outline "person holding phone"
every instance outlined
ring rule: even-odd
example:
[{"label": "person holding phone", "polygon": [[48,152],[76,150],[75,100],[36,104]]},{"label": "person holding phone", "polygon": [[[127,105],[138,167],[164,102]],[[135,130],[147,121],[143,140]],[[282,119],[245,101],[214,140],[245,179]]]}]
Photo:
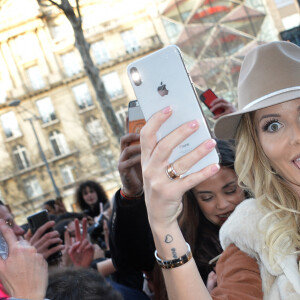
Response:
[{"label": "person holding phone", "polygon": [[[45,234],[46,231],[50,229],[55,225],[55,221],[50,221],[45,224],[41,227],[33,234],[29,230],[27,233],[19,226],[15,222],[13,216],[6,206],[0,200],[0,219],[3,219],[10,228],[11,228],[18,239],[22,239],[24,238],[33,246],[37,249],[38,253],[42,254],[45,259],[46,259],[58,251],[62,250],[65,247],[62,245],[62,241],[59,237],[59,233],[56,231],[49,232]],[[49,246],[59,244],[52,248],[49,248]]]},{"label": "person holding phone", "polygon": [[[152,287],[155,293],[155,299],[166,299],[165,290],[159,269],[155,268],[154,245],[151,230],[149,226],[143,193],[143,183],[140,159],[140,145],[133,145],[132,141],[138,139],[140,135],[128,134],[121,139],[121,153],[119,161],[119,171],[123,185],[121,190],[115,194],[110,238],[113,262],[117,268],[122,270],[131,269],[146,271],[146,278],[151,280]],[[237,176],[233,168],[235,156],[233,144],[219,140],[217,142],[220,154],[221,170],[215,177],[202,183],[184,194],[183,211],[179,218],[179,223],[185,237],[189,241],[194,254],[198,269],[204,282],[207,282],[209,273],[213,271],[214,264],[208,263],[222,252],[218,236],[220,228],[234,209],[246,196],[244,192],[237,184]]]},{"label": "person holding phone", "polygon": [[[240,183],[253,193],[254,198],[243,201],[224,224],[220,232],[221,245],[225,249],[216,266],[217,276],[217,287],[209,294],[200,276],[188,244],[184,238],[177,221],[178,216],[182,210],[182,195],[194,186],[217,174],[219,166],[212,165],[195,174],[182,178],[171,180],[166,174],[167,157],[175,146],[184,138],[199,128],[185,124],[157,143],[155,137],[156,130],[173,114],[171,109],[161,111],[153,116],[145,126],[141,133],[142,162],[145,196],[149,220],[153,234],[156,248],[156,259],[162,268],[170,300],[201,299],[300,299],[300,278],[298,266],[298,257],[300,246],[299,230],[300,216],[300,183],[299,179],[300,157],[300,48],[292,43],[279,41],[265,44],[255,48],[247,54],[242,65],[238,86],[238,94],[239,110],[219,119],[215,126],[215,135],[220,138],[237,138],[237,153],[235,168],[238,174]],[[173,163],[173,169],[178,170],[189,168],[196,160],[201,159],[210,151],[206,142],[202,144],[198,149]],[[159,151],[162,147],[166,151]]]}]

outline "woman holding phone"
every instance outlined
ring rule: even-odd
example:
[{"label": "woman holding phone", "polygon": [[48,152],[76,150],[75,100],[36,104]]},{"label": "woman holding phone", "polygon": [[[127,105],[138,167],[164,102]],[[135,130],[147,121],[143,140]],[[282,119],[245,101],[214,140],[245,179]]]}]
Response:
[{"label": "woman holding phone", "polygon": [[[165,173],[169,170],[167,160],[173,148],[188,136],[198,129],[196,121],[185,124],[157,143],[155,136],[157,130],[172,113],[172,108],[167,108],[152,117],[141,132],[142,164],[145,196],[149,220],[156,247],[156,258],[163,271],[169,299],[300,299],[300,278],[298,266],[298,255],[300,247],[299,225],[300,221],[300,89],[300,48],[294,44],[286,42],[272,42],[255,48],[244,59],[239,78],[238,111],[221,118],[216,122],[215,131],[217,138],[237,138],[237,155],[235,165],[240,184],[250,190],[256,196],[241,203],[221,228],[220,239],[224,251],[217,265],[217,287],[209,294],[201,279],[191,252],[178,225],[177,218],[182,209],[182,195],[189,189],[217,173],[219,169],[219,165],[213,165],[184,178],[177,178],[178,173],[172,181]],[[186,170],[210,151],[213,141],[209,140],[190,153],[174,162],[173,170]],[[254,280],[256,286],[251,285],[250,278]]]},{"label": "woman holding phone", "polygon": [[[121,193],[117,192],[114,199],[113,216],[111,225],[110,240],[111,252],[114,264],[119,270],[127,270],[132,269],[142,271],[148,271],[146,277],[154,292],[156,300],[167,299],[165,288],[160,270],[155,267],[155,258],[153,254],[155,249],[147,215],[144,199],[142,194],[143,182],[141,175],[140,152],[140,146],[132,143],[136,134],[128,134],[121,138],[121,153],[119,163],[119,170],[123,185]],[[221,171],[211,178],[203,182],[184,194],[183,199],[184,207],[183,212],[179,217],[179,223],[185,238],[191,246],[198,269],[204,282],[207,282],[208,275],[213,278],[214,263],[208,263],[213,259],[217,257],[222,251],[219,239],[219,230],[228,217],[240,202],[245,199],[245,192],[238,186],[236,174],[234,168],[235,153],[234,146],[229,142],[218,140],[217,144],[220,155]],[[134,287],[141,289],[141,285]]]}]

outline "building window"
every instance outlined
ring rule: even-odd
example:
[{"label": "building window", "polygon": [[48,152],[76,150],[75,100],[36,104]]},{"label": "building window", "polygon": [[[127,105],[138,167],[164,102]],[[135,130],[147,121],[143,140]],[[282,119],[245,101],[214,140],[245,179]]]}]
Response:
[{"label": "building window", "polygon": [[43,194],[42,188],[41,187],[36,177],[37,176],[33,176],[29,178],[28,178],[22,181],[24,185],[26,194],[29,199],[37,197]]},{"label": "building window", "polygon": [[128,114],[128,110],[127,106],[121,106],[117,112],[116,110],[116,115],[119,122],[121,126],[125,129],[126,127],[126,122]]},{"label": "building window", "polygon": [[37,56],[38,44],[36,36],[32,33],[33,34],[25,34],[18,36],[15,40],[15,46],[17,54],[22,61],[23,62],[29,61],[35,59]]},{"label": "building window", "polygon": [[69,165],[64,165],[60,167],[61,174],[64,182],[64,184],[70,184],[75,182],[73,174],[73,167]]},{"label": "building window", "polygon": [[65,72],[67,76],[72,76],[79,73],[82,69],[75,51],[72,51],[65,54],[61,55],[62,62]]},{"label": "building window", "polygon": [[79,108],[82,109],[84,109],[88,107],[93,105],[93,103],[92,98],[90,92],[86,83],[82,83],[73,87],[72,88],[75,98]]},{"label": "building window", "polygon": [[41,74],[39,66],[34,66],[27,69],[26,70],[27,75],[29,79],[32,89],[37,90],[41,89],[45,87],[45,82]]},{"label": "building window", "polygon": [[91,44],[91,50],[94,58],[96,62],[96,64],[101,65],[109,61],[110,59],[106,46],[104,41],[98,41],[96,42]]},{"label": "building window", "polygon": [[68,21],[64,23],[52,26],[51,27],[51,31],[53,38],[57,40],[61,40],[72,35],[73,33],[73,31],[71,26]]},{"label": "building window", "polygon": [[97,156],[99,160],[99,163],[101,167],[102,174],[108,174],[113,172],[117,170],[116,169],[117,163],[113,154],[110,148],[102,148],[97,151]]},{"label": "building window", "polygon": [[294,0],[275,0],[275,1],[277,8],[281,8],[287,6],[292,5],[294,4]]},{"label": "building window", "polygon": [[21,132],[19,128],[18,123],[15,116],[14,112],[11,111],[2,115],[1,116],[1,121],[3,129],[7,138],[16,137],[21,136]]},{"label": "building window", "polygon": [[63,155],[69,153],[69,149],[64,136],[63,134],[56,130],[54,131],[52,131],[49,136],[49,139],[51,143],[53,151],[55,156],[58,156]]},{"label": "building window", "polygon": [[86,120],[86,128],[90,137],[93,146],[94,145],[107,141],[107,136],[106,136],[103,128],[99,119],[96,119],[93,115]]},{"label": "building window", "polygon": [[30,165],[27,154],[26,148],[22,145],[18,145],[13,148],[13,155],[18,169],[21,170],[28,168]]},{"label": "building window", "polygon": [[124,91],[120,80],[118,75],[116,71],[109,73],[102,76],[102,79],[106,90],[110,98],[113,99],[120,97],[124,95]]},{"label": "building window", "polygon": [[129,54],[139,50],[140,48],[140,47],[133,31],[134,30],[129,30],[122,32],[121,35],[126,51]]},{"label": "building window", "polygon": [[43,123],[47,123],[56,119],[56,115],[50,98],[48,97],[42,99],[37,101],[36,104],[39,111],[39,113],[43,122]]}]

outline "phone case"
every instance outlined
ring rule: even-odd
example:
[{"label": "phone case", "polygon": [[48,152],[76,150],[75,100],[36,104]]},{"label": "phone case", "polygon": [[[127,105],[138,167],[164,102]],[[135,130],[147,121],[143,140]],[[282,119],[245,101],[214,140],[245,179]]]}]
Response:
[{"label": "phone case", "polygon": [[[211,105],[212,101],[213,101],[218,98],[215,94],[211,89],[207,89],[207,90],[203,92],[200,96],[200,100],[209,108],[207,109],[211,109]],[[224,112],[224,109],[220,108],[211,113],[215,114],[213,115],[218,115]]]},{"label": "phone case", "polygon": [[140,131],[145,124],[146,123],[143,113],[137,100],[133,100],[129,102],[128,107],[128,115],[129,129],[129,133],[140,133]]},{"label": "phone case", "polygon": [[[179,48],[175,45],[171,45],[142,58],[130,64],[127,69],[128,75],[144,115],[146,121],[156,112],[168,106],[172,107],[172,116],[162,125],[157,134],[157,140],[160,140],[182,124],[195,119],[199,121],[200,125],[199,129],[174,149],[169,159],[169,163],[172,163],[182,156],[191,151],[206,140],[211,138],[210,132],[198,101],[197,96],[188,73],[183,62]],[[219,159],[218,152],[214,150],[188,170],[183,176],[196,172],[211,164],[218,163]]]}]

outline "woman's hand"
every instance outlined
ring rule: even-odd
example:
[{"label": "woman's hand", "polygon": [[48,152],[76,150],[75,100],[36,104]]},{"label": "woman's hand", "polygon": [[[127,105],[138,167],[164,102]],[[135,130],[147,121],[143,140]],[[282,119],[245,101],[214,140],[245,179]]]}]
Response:
[{"label": "woman's hand", "polygon": [[[163,110],[153,115],[141,131],[142,167],[143,173],[145,198],[147,207],[149,220],[152,227],[156,225],[165,227],[166,228],[176,220],[182,209],[182,197],[185,192],[214,174],[219,170],[219,165],[211,165],[196,173],[172,181],[166,174],[166,168],[168,164],[168,159],[173,149],[198,129],[199,125],[198,121],[192,121],[181,126],[157,143],[156,134],[161,125],[172,115],[172,108],[168,107]],[[197,162],[212,150],[213,150],[216,144],[215,140],[207,140],[191,152],[174,162],[173,166],[175,170],[179,175],[183,174],[187,171]]]},{"label": "woman's hand", "polygon": [[122,183],[122,189],[126,196],[133,197],[141,193],[143,189],[143,182],[141,168],[141,148],[139,144],[135,144],[131,145],[132,142],[139,140],[140,136],[137,134],[129,133],[121,138],[121,152],[119,160],[118,167],[119,172]]},{"label": "woman's hand", "polygon": [[8,258],[5,260],[0,259],[0,279],[7,293],[12,296],[18,298],[37,300],[43,300],[45,295],[48,281],[48,265],[42,255],[37,252],[36,248],[30,245],[27,241],[23,240],[18,241],[12,230],[5,224],[4,220],[0,220],[0,230],[8,245],[9,253]]}]

